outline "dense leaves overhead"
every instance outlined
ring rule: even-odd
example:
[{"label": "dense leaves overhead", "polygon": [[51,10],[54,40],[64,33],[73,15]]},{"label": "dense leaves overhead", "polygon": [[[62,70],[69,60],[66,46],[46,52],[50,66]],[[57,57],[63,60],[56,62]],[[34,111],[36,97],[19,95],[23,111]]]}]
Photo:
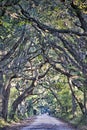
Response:
[{"label": "dense leaves overhead", "polygon": [[[87,0],[69,0],[71,1],[65,0],[40,0],[42,1],[36,0],[0,0],[0,38],[1,36],[0,43],[0,70],[3,74],[4,80],[4,93],[9,89],[8,97],[9,97],[10,89],[13,85],[12,86],[11,81],[14,85],[14,87],[19,91],[23,88],[19,97],[18,95],[12,105],[12,111],[15,112],[18,106],[29,94],[32,95],[35,88],[42,84],[44,88],[48,82],[48,86],[46,89],[52,93],[47,96],[53,94],[61,106],[66,102],[67,97],[66,95],[71,96],[68,90],[66,87],[66,91],[63,91],[63,87],[60,88],[61,92],[58,88],[56,89],[57,93],[51,87],[52,81],[55,87],[53,75],[59,75],[57,76],[63,75],[67,77],[66,82],[70,87],[70,91],[71,91],[75,99],[79,105],[84,115],[87,111],[86,104],[87,97],[86,93],[87,89],[86,83],[87,83]],[[84,95],[84,99],[80,103],[78,98],[73,90],[76,89],[72,86],[74,86]],[[19,85],[19,88],[16,87],[19,81],[24,82],[24,86]],[[57,98],[58,94],[61,95],[61,99]],[[11,113],[11,118],[15,115]],[[2,93],[5,98],[5,94]],[[56,80],[59,82],[59,79]],[[61,84],[59,83],[58,87]],[[6,118],[6,115],[3,116]],[[80,104],[82,104],[82,108],[81,106]],[[57,82],[56,85],[57,87]]]}]

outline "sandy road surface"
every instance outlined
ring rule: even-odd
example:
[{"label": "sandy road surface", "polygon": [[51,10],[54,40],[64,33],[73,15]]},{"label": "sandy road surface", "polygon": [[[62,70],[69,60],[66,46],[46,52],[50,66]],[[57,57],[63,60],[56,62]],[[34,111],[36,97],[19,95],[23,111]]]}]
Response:
[{"label": "sandy road surface", "polygon": [[34,123],[33,122],[30,126],[22,128],[21,130],[76,130],[74,128],[70,127],[67,123],[61,122],[61,121],[49,116],[45,114],[43,115],[38,116]]}]

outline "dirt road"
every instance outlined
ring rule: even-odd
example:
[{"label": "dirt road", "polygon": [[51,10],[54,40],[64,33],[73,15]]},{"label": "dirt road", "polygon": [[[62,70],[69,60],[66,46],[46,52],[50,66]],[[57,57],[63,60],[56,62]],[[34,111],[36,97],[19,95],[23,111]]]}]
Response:
[{"label": "dirt road", "polygon": [[22,128],[21,130],[76,130],[74,128],[70,127],[67,123],[61,122],[61,121],[49,116],[45,114],[43,115],[37,116],[37,118],[34,122],[34,124],[33,122],[30,126]]}]

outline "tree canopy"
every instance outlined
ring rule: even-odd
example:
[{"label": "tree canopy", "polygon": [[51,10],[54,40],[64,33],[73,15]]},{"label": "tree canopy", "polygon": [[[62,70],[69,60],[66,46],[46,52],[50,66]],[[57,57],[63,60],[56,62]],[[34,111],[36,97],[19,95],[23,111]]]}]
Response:
[{"label": "tree canopy", "polygon": [[[1,107],[0,111],[0,115],[6,120],[8,116],[8,109],[10,103],[10,110],[9,114],[10,118],[14,118],[15,113],[18,109],[19,105],[28,98],[32,97],[33,94],[35,97],[31,98],[36,106],[40,100],[44,100],[44,105],[50,105],[50,109],[55,109],[57,113],[60,108],[62,112],[66,112],[72,108],[73,114],[76,110],[76,105],[77,103],[83,115],[87,116],[87,0],[69,0],[71,1],[65,0],[40,0],[42,1],[34,0],[0,0],[0,60],[0,103]],[[16,96],[12,94],[12,91],[15,92]],[[11,100],[11,99],[12,96],[16,98]]]}]

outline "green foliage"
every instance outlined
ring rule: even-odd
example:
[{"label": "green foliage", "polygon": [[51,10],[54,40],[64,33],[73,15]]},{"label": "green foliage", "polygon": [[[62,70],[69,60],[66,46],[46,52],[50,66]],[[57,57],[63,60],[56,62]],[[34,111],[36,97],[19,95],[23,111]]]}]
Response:
[{"label": "green foliage", "polygon": [[10,97],[12,103],[12,99],[13,101],[15,97],[16,98],[18,94],[18,92],[16,88],[14,86],[11,90]]},{"label": "green foliage", "polygon": [[8,123],[3,120],[5,119],[0,118],[0,128],[10,125]]},{"label": "green foliage", "polygon": [[[66,1],[64,4],[60,2],[55,0],[31,1],[25,1],[27,0],[22,1],[20,0],[20,4],[25,11],[24,13],[22,9],[20,9],[19,5],[11,5],[12,0],[7,2],[8,4],[10,1],[10,5],[5,5],[5,12],[0,19],[0,23],[2,31],[0,31],[1,37],[0,45],[4,46],[3,47],[3,51],[0,47],[0,58],[4,57],[7,53],[8,58],[4,61],[5,65],[1,65],[0,68],[3,68],[4,76],[3,75],[4,81],[4,86],[7,80],[5,74],[9,77],[12,76],[9,74],[18,74],[16,75],[22,78],[19,82],[18,77],[15,81],[20,84],[21,94],[30,86],[30,84],[36,77],[37,83],[33,92],[29,93],[30,98],[25,99],[29,101],[29,106],[30,110],[29,115],[32,115],[33,107],[37,108],[39,104],[45,106],[49,106],[50,110],[54,112],[54,114],[59,116],[64,117],[71,119],[72,117],[72,95],[66,77],[59,73],[66,74],[61,72],[62,71],[67,73],[71,75],[71,77],[78,76],[78,80],[76,77],[76,83],[80,82],[83,86],[83,88],[79,85],[78,89],[73,88],[75,94],[79,100],[83,103],[83,91],[80,92],[80,90],[84,90],[84,83],[83,66],[83,64],[85,68],[87,62],[86,58],[81,60],[83,52],[86,52],[86,39],[84,35],[84,37],[78,36],[72,32],[74,31],[83,33],[83,29],[74,9],[72,9],[70,5],[71,1]],[[12,86],[10,93],[9,104],[9,112],[12,104],[18,97],[20,92],[16,88]],[[83,0],[76,0],[74,4],[78,7],[83,14],[86,14],[87,6]],[[18,47],[16,43],[20,37],[23,30],[25,24],[26,26],[24,32],[24,36],[18,42]],[[50,73],[49,71],[43,78],[39,79],[39,77],[43,75],[51,65]],[[67,31],[72,30],[71,33],[60,33],[56,32],[56,28],[61,32],[65,30]],[[15,115],[15,120],[19,121],[16,113]],[[33,103],[34,99],[39,99],[34,104]],[[9,56],[9,50],[13,53]],[[11,50],[14,45],[16,49]],[[77,106],[77,115],[79,110]],[[56,69],[58,67],[60,71]],[[20,118],[24,118],[21,115]],[[2,11],[4,9],[1,7]],[[40,99],[37,98],[40,96]],[[50,30],[48,31],[48,27]],[[28,82],[28,84],[25,83]],[[12,1],[15,2],[17,1]]]},{"label": "green foliage", "polygon": [[8,109],[9,113],[11,110],[11,106],[13,102],[18,96],[19,94],[16,88],[14,87],[10,89],[12,90],[10,92],[9,105]]}]

